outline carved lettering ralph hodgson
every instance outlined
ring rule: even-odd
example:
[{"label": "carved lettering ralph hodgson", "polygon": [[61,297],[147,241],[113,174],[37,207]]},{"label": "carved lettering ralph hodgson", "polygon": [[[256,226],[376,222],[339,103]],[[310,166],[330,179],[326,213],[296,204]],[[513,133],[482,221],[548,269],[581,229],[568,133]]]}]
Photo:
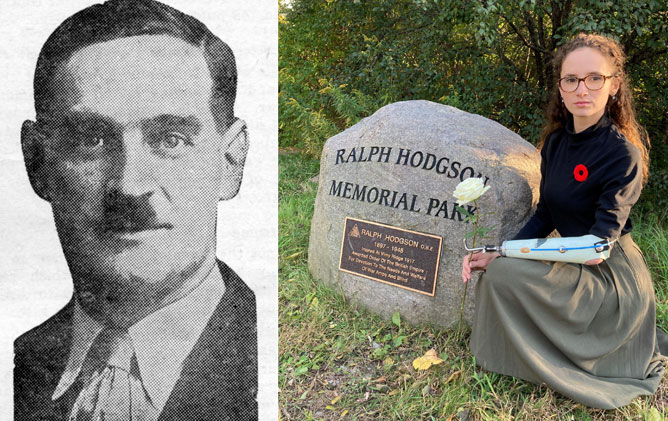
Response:
[{"label": "carved lettering ralph hodgson", "polygon": [[428,171],[434,171],[438,174],[441,174],[448,178],[457,178],[461,181],[467,178],[474,177],[484,177],[484,184],[486,185],[490,178],[476,171],[470,166],[464,166],[462,169],[462,163],[448,157],[439,157],[431,153],[403,148],[395,149],[391,147],[381,146],[377,146],[363,147],[355,147],[348,149],[345,148],[336,150],[335,165],[366,162],[370,162],[401,165]]},{"label": "carved lettering ralph hodgson", "polygon": [[[486,186],[490,178],[457,160],[427,152],[402,148],[395,148],[384,146],[357,147],[337,149],[335,157],[335,165],[350,165],[356,163],[371,162],[379,164],[398,165],[428,171],[432,171],[445,177],[462,181],[467,178],[474,177],[482,177]],[[381,186],[360,184],[346,181],[332,179],[329,188],[328,195],[341,198],[360,201],[410,212],[462,222],[465,218],[457,211],[455,200],[430,197],[426,199],[421,198],[416,194],[388,189]],[[466,211],[475,214],[477,210],[474,206],[468,205]]]}]

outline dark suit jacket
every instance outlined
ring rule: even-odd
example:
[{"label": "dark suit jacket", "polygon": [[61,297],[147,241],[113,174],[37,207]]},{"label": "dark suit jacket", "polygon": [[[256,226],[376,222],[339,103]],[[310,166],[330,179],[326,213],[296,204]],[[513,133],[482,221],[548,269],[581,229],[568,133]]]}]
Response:
[{"label": "dark suit jacket", "polygon": [[[255,295],[236,274],[224,263],[218,262],[226,287],[226,291],[199,339],[184,363],[183,371],[159,417],[159,421],[194,421],[257,420],[257,336]],[[51,398],[68,361],[70,346],[73,305],[72,301],[61,311],[41,325],[19,337],[15,342],[14,390],[15,421],[60,421],[67,420],[73,402],[81,388],[73,386],[66,394],[54,403]]]}]

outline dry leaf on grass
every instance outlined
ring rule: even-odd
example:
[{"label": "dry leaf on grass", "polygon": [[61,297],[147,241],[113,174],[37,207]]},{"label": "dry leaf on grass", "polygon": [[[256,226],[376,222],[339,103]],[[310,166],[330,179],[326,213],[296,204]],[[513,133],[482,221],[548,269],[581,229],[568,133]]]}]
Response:
[{"label": "dry leaf on grass", "polygon": [[461,374],[461,370],[458,370],[451,374],[448,378],[444,383],[445,384],[449,383],[451,381],[457,377]]},{"label": "dry leaf on grass", "polygon": [[436,353],[435,349],[430,349],[421,357],[416,358],[412,363],[415,370],[425,370],[429,368],[433,365],[441,364],[443,361]]}]

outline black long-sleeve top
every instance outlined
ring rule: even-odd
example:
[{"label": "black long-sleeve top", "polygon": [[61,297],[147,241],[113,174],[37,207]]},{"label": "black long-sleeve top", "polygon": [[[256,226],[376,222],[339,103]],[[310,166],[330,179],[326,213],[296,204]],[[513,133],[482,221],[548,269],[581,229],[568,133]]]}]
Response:
[{"label": "black long-sleeve top", "polygon": [[548,136],[541,150],[541,170],[540,197],[536,212],[513,239],[544,238],[555,229],[564,237],[592,234],[602,238],[615,239],[632,230],[632,222],[628,216],[631,208],[639,198],[642,182],[642,159],[639,150],[629,142],[608,117],[605,113],[598,123],[579,133],[574,133],[572,119],[567,126],[557,130]]}]

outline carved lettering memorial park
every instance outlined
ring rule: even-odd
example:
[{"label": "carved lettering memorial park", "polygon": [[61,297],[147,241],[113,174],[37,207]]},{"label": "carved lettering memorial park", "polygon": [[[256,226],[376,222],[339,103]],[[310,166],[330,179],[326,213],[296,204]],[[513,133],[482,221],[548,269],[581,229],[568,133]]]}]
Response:
[{"label": "carved lettering memorial park", "polygon": [[[494,227],[480,243],[495,244],[510,238],[525,224],[538,200],[540,176],[540,157],[534,146],[503,126],[489,119],[448,106],[427,101],[407,101],[390,104],[327,141],[322,153],[318,188],[310,235],[308,265],[314,277],[328,284],[351,300],[386,318],[397,312],[411,323],[451,327],[458,321],[464,286],[461,280],[461,259],[465,252],[462,241],[473,226],[457,209],[452,193],[460,182],[471,177],[480,177],[491,190],[477,202],[484,213],[485,224]],[[473,315],[474,299],[472,284],[466,299],[464,318],[470,323]],[[472,203],[466,206],[468,213],[476,214],[478,210]]]}]

